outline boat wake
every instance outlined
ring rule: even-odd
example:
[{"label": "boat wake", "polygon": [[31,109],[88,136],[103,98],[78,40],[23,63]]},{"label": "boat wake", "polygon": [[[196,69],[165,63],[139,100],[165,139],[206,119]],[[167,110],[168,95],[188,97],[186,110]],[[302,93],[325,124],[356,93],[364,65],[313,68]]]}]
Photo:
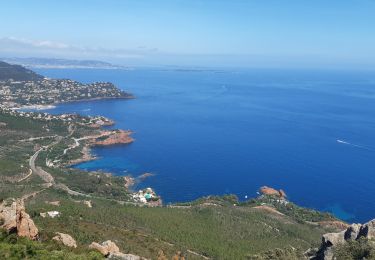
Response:
[{"label": "boat wake", "polygon": [[375,149],[373,149],[369,147],[361,145],[355,144],[339,139],[337,139],[336,142],[342,144],[347,145],[358,148],[370,151],[375,151]]}]

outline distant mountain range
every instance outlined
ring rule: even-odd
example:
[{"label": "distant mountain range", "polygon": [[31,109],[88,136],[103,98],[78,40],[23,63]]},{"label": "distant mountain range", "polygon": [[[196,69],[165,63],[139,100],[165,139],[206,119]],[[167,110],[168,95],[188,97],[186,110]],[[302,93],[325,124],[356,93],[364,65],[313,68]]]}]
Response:
[{"label": "distant mountain range", "polygon": [[33,68],[88,68],[109,69],[126,69],[126,67],[112,64],[107,62],[95,60],[74,60],[66,59],[44,58],[37,58],[31,57],[33,58],[4,58],[0,59],[8,63],[19,65],[26,67]]}]

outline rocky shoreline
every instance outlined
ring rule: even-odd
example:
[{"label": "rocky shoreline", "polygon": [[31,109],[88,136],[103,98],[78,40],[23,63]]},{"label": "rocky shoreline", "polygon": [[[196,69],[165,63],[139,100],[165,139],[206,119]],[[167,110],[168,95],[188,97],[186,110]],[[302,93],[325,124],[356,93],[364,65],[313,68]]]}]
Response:
[{"label": "rocky shoreline", "polygon": [[[112,131],[101,131],[101,134],[94,136],[86,136],[80,140],[89,140],[84,144],[82,145],[83,147],[81,151],[82,155],[79,159],[72,160],[67,163],[67,166],[71,166],[90,161],[98,159],[98,158],[92,155],[91,151],[91,147],[98,146],[106,146],[122,144],[129,144],[135,141],[130,135],[134,132],[127,130],[114,130]],[[112,123],[115,124],[111,120]]]},{"label": "rocky shoreline", "polygon": [[[75,143],[74,147],[81,145],[80,142],[84,140],[85,142],[82,146],[81,152],[82,156],[74,160],[69,161],[65,166],[73,166],[82,163],[98,159],[98,158],[91,153],[91,148],[97,146],[99,147],[104,146],[108,146],[124,144],[129,144],[135,141],[132,136],[133,132],[129,130],[100,130],[100,134],[93,136],[85,136],[79,139],[74,139]],[[134,193],[131,189],[136,183],[142,181],[147,178],[152,176],[155,174],[147,172],[135,178],[129,175],[123,178],[125,183],[124,185],[126,189],[132,193],[132,197],[136,202],[150,206],[162,206],[162,200],[151,187]],[[116,123],[110,119],[105,119],[102,124],[94,123],[88,126],[95,128],[99,128],[106,125],[112,125]]]}]

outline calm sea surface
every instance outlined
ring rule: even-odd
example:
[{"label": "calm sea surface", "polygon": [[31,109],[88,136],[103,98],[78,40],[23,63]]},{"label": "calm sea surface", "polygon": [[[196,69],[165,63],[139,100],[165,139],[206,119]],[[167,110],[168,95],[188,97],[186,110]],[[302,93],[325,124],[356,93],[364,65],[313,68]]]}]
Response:
[{"label": "calm sea surface", "polygon": [[210,70],[194,71],[146,69],[124,70],[43,70],[37,71],[49,77],[70,78],[84,82],[111,81],[119,87],[132,93],[137,97],[133,100],[111,100],[63,104],[48,112],[56,113],[75,112],[87,115],[103,115],[115,120],[117,128],[133,130],[136,141],[130,145],[96,148],[92,151],[101,159],[78,165],[80,169],[95,170],[100,169],[120,175],[139,175],[146,172],[155,173],[138,186],[141,187],[152,186],[163,198],[164,202],[190,201],[204,195],[234,193],[244,200],[245,196],[254,197],[259,187],[265,185],[284,189],[292,201],[300,205],[330,211],[347,221],[365,221],[375,217],[375,72],[250,70]]}]

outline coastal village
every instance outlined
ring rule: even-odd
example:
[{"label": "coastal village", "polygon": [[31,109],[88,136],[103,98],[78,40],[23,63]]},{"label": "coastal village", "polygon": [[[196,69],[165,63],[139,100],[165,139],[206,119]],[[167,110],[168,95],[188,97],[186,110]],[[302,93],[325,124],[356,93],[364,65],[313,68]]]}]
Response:
[{"label": "coastal village", "polygon": [[9,115],[22,118],[26,118],[43,121],[45,122],[57,120],[67,123],[74,122],[80,125],[84,126],[84,125],[93,127],[94,128],[98,128],[102,126],[109,126],[115,123],[111,120],[102,116],[86,116],[84,117],[77,114],[65,114],[55,115],[43,112],[43,113],[39,112],[29,111],[23,111],[13,107],[9,108],[8,104],[0,104],[0,111]]},{"label": "coastal village", "polygon": [[105,82],[99,82],[88,84],[84,84],[73,80],[65,79],[54,79],[44,78],[40,80],[24,81],[15,80],[11,79],[3,81],[0,81],[0,100],[1,104],[10,107],[22,107],[46,105],[82,100],[110,98],[131,98],[131,95],[119,89],[111,83]]},{"label": "coastal village", "polygon": [[[103,116],[81,116],[77,114],[68,114],[54,115],[47,113],[19,111],[18,109],[10,108],[5,105],[0,104],[0,112],[6,114],[16,117],[36,120],[44,122],[59,121],[68,125],[72,130],[75,125],[87,127],[94,129],[98,129],[98,134],[85,136],[80,138],[71,137],[74,142],[63,150],[62,156],[66,154],[71,150],[75,149],[82,145],[82,155],[79,159],[64,162],[60,159],[54,158],[46,158],[46,166],[48,167],[57,168],[63,166],[68,166],[79,163],[96,159],[90,152],[90,147],[95,146],[103,146],[121,144],[128,144],[134,141],[129,130],[101,130],[101,127],[106,126],[112,126],[115,122]],[[152,206],[159,206],[163,204],[159,196],[150,187],[136,192],[131,193],[132,200],[137,203]],[[126,187],[129,188],[134,184],[133,179],[135,178],[128,177],[124,178]],[[3,127],[6,126],[5,123],[1,122]],[[36,138],[31,138],[30,141],[34,140]]]},{"label": "coastal village", "polygon": [[[14,78],[0,78],[0,113],[17,118],[21,118],[35,120],[46,123],[45,130],[49,132],[48,124],[55,122],[64,124],[69,130],[69,135],[64,137],[60,137],[57,147],[63,147],[63,150],[53,151],[55,145],[43,147],[50,151],[45,160],[45,166],[51,168],[69,167],[76,164],[96,159],[91,153],[91,147],[96,146],[103,146],[123,144],[131,144],[134,140],[131,136],[132,132],[130,130],[108,129],[102,129],[114,125],[114,121],[103,116],[82,116],[78,114],[59,114],[57,115],[44,112],[38,112],[38,110],[53,108],[55,104],[66,102],[88,100],[105,99],[132,98],[131,94],[121,90],[111,83],[107,82],[97,82],[89,84],[85,84],[69,79],[52,79],[44,77],[21,67],[11,65],[4,63],[0,63],[13,72]],[[161,205],[161,200],[151,188],[147,188],[131,194],[130,199],[136,203],[153,206]],[[79,137],[74,134],[79,130],[87,133]],[[126,182],[130,180],[125,178],[125,185],[128,190],[131,185]],[[24,141],[35,141],[41,138],[35,137]],[[6,122],[0,122],[0,127],[6,127]],[[49,136],[48,138],[55,138],[58,136]],[[66,157],[70,159],[63,159]]]}]

